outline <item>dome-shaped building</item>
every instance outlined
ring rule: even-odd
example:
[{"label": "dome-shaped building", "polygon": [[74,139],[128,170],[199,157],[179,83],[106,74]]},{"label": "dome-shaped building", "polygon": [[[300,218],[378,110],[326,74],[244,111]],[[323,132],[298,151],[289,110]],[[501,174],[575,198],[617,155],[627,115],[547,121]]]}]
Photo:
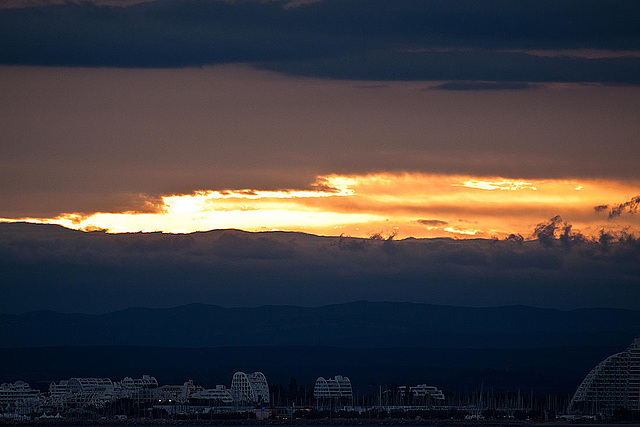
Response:
[{"label": "dome-shaped building", "polygon": [[569,412],[576,414],[603,414],[610,415],[617,409],[640,410],[640,338],[636,338],[626,350],[608,357],[589,372],[578,388],[569,405]]}]

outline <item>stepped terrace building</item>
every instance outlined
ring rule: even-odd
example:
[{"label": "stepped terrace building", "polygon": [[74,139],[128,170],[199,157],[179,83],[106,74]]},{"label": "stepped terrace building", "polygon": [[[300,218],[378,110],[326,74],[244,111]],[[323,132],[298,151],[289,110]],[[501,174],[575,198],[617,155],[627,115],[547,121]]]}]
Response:
[{"label": "stepped terrace building", "polygon": [[576,414],[600,414],[611,415],[615,411],[620,409],[635,410],[640,410],[640,338],[636,338],[626,350],[620,353],[610,356],[592,369],[579,386],[569,405],[569,412]]}]

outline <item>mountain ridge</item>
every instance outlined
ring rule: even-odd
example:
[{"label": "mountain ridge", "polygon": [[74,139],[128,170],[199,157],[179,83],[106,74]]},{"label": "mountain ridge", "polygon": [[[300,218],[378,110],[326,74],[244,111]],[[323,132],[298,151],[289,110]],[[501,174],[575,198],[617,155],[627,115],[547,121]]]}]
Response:
[{"label": "mountain ridge", "polygon": [[530,309],[538,311],[545,311],[559,313],[602,311],[602,312],[609,311],[617,312],[640,313],[640,310],[635,310],[623,308],[603,307],[591,307],[568,309],[560,309],[544,307],[537,307],[524,304],[514,304],[495,306],[463,306],[403,301],[379,301],[360,300],[341,303],[337,303],[315,306],[310,306],[287,304],[266,304],[253,307],[248,306],[244,307],[226,307],[218,304],[200,303],[196,302],[165,307],[153,307],[135,306],[102,313],[62,312],[50,309],[40,310],[35,310],[22,313],[4,313],[0,312],[0,316],[6,315],[17,316],[23,316],[37,314],[82,315],[97,317],[118,313],[135,311],[139,310],[144,311],[167,310],[185,309],[190,307],[203,308],[209,308],[225,310],[235,310],[273,308],[286,308],[307,309],[312,310],[340,306],[351,306],[361,304],[384,305],[389,304],[399,306],[403,305],[408,306],[435,307],[459,309],[480,310],[503,309]]}]

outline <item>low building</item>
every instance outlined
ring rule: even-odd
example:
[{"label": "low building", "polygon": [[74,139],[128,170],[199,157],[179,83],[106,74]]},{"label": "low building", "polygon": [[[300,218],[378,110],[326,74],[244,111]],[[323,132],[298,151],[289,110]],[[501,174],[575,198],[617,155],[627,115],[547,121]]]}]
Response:
[{"label": "low building", "polygon": [[115,399],[115,392],[116,388],[113,383],[109,378],[72,378],[68,380],[63,380],[58,383],[51,383],[49,389],[52,406],[61,408],[90,406],[97,407],[103,407],[106,403]]},{"label": "low building", "polygon": [[337,374],[333,379],[326,379],[322,377],[317,378],[314,388],[314,399],[323,399],[330,398],[328,399],[343,398],[353,398],[353,393],[351,383],[349,378]]},{"label": "low building", "polygon": [[186,403],[192,395],[203,390],[203,387],[194,384],[192,379],[180,385],[164,385],[153,390],[154,400],[160,403]]},{"label": "low building", "polygon": [[434,386],[430,386],[426,384],[422,384],[412,387],[410,387],[409,390],[415,401],[423,401],[426,403],[430,403],[438,405],[444,403],[445,397],[442,391],[438,389]]},{"label": "low building", "polygon": [[212,389],[205,389],[197,392],[191,395],[191,398],[199,402],[207,403],[210,406],[217,406],[228,405],[232,404],[234,400],[232,395],[231,390],[227,389],[224,385],[218,385]]},{"label": "low building", "polygon": [[138,378],[134,379],[130,377],[126,377],[121,381],[113,384],[116,390],[116,394],[118,398],[126,398],[133,399],[139,402],[151,402],[155,400],[154,390],[158,388],[158,383],[155,377],[148,375],[143,375],[142,378]]},{"label": "low building", "polygon": [[14,412],[18,409],[27,405],[31,407],[35,401],[40,396],[40,392],[38,390],[32,389],[28,383],[19,380],[13,383],[4,383],[0,385],[0,411],[7,412]]}]

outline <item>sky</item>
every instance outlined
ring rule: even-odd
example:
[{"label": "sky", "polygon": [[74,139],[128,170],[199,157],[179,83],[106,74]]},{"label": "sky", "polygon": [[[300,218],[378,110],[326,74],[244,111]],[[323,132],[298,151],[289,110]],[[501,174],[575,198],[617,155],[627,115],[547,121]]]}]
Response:
[{"label": "sky", "polygon": [[633,1],[281,0],[0,0],[0,312],[52,310],[100,313],[135,306],[163,307],[198,302],[232,306],[275,304],[314,305],[369,299],[472,306],[521,304],[552,308],[609,307],[637,309],[640,298],[640,24],[640,3]]},{"label": "sky", "polygon": [[[504,238],[514,233],[532,239],[536,225],[558,215],[584,233],[593,236],[602,230],[633,231],[640,225],[633,200],[640,194],[640,27],[640,7],[634,2],[565,1],[523,1],[515,4],[491,1],[321,1],[189,0],[63,2],[58,0],[1,0],[0,5],[0,134],[0,220],[58,224],[82,230],[187,232],[231,228],[253,231],[284,230],[324,235],[481,238]],[[596,206],[614,207],[627,203],[617,216]]]}]

